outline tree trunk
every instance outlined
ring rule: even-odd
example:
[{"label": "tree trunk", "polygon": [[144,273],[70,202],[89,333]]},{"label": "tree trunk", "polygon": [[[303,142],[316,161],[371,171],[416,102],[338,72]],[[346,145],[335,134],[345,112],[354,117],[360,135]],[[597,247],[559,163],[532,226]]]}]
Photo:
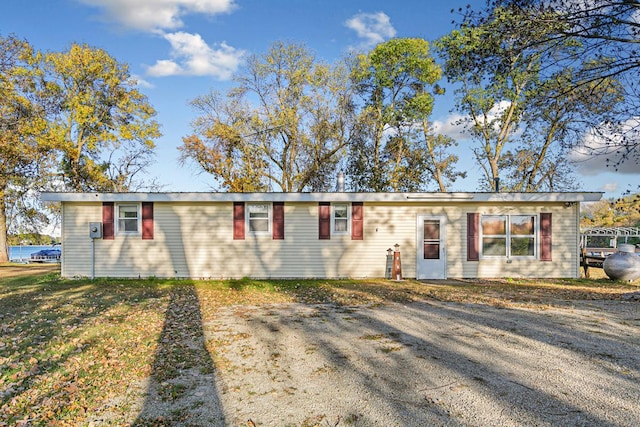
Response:
[{"label": "tree trunk", "polygon": [[432,176],[436,181],[438,185],[440,192],[446,192],[446,186],[445,186],[442,174],[441,163],[439,163],[435,152],[436,136],[429,136],[429,124],[426,120],[422,120],[422,130],[425,140],[425,144],[427,149],[427,153],[432,166]]},{"label": "tree trunk", "polygon": [[7,227],[5,207],[5,189],[3,185],[0,191],[0,263],[7,262],[9,259],[8,251],[7,232]]}]

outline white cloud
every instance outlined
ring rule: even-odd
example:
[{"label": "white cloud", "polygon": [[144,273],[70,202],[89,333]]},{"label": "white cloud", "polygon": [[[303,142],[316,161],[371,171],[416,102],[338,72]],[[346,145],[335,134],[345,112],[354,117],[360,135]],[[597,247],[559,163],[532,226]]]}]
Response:
[{"label": "white cloud", "polygon": [[174,30],[183,27],[182,16],[193,13],[212,15],[231,12],[235,7],[234,0],[78,0],[85,4],[97,7],[103,10],[106,19],[120,24],[126,28],[148,31]]},{"label": "white cloud", "polygon": [[199,34],[192,34],[184,32],[166,33],[163,37],[170,42],[172,48],[170,53],[171,59],[158,60],[155,64],[147,69],[147,74],[156,77],[176,75],[211,76],[223,80],[230,79],[241,63],[246,51],[236,49],[223,42],[215,48],[210,47]]},{"label": "white cloud", "polygon": [[[451,113],[442,121],[435,120],[433,124],[435,132],[449,136],[457,140],[463,140],[470,139],[471,135],[467,130],[467,126],[470,126],[472,122],[470,115],[463,115],[456,113]],[[488,124],[500,117],[507,109],[512,104],[508,101],[500,101],[493,106],[487,113],[486,118]],[[500,122],[498,121],[493,124],[495,130],[498,131],[499,129]]]},{"label": "white cloud", "polygon": [[147,74],[151,76],[158,77],[163,77],[167,76],[185,74],[185,73],[181,66],[175,62],[170,60],[158,60],[155,64],[147,69]]},{"label": "white cloud", "polygon": [[345,26],[355,31],[359,38],[364,39],[363,43],[364,47],[371,47],[395,36],[396,32],[391,23],[389,16],[382,12],[376,13],[359,13],[346,21]]},{"label": "white cloud", "polygon": [[132,85],[135,85],[139,87],[146,88],[154,88],[155,86],[151,83],[147,81],[140,76],[135,74],[131,76]]},{"label": "white cloud", "polygon": [[640,175],[640,166],[636,163],[634,159],[630,159],[618,164],[618,162],[621,158],[621,155],[614,152],[594,154],[590,149],[585,150],[583,147],[571,151],[569,155],[569,159],[577,168],[578,173],[585,176],[594,176],[599,174],[608,172],[626,175]]},{"label": "white cloud", "polygon": [[[198,14],[213,15],[231,12],[235,7],[235,0],[77,0],[83,3],[100,8],[104,13],[105,19],[119,23],[126,28],[152,32],[160,35],[171,44],[170,59],[161,59],[147,69],[147,75],[156,77],[178,75],[212,76],[222,80],[229,79],[241,62],[245,52],[234,48],[223,42],[214,48],[210,47],[199,35],[185,32],[165,32],[165,30],[173,30],[184,27],[183,16],[189,14]],[[152,87],[149,82],[137,78],[140,87]]]},{"label": "white cloud", "polygon": [[619,187],[619,183],[617,182],[613,182],[611,183],[605,183],[601,188],[602,191],[612,193],[617,191]]},{"label": "white cloud", "polygon": [[457,141],[469,139],[470,135],[466,132],[464,123],[462,123],[463,116],[459,114],[452,113],[446,117],[443,121],[437,120],[436,119],[433,123],[434,132],[451,137]]},{"label": "white cloud", "polygon": [[625,143],[630,140],[632,145],[638,137],[640,119],[634,118],[623,124],[619,132],[612,130],[608,132],[606,126],[597,131],[593,130],[587,133],[582,142],[569,153],[568,159],[576,165],[579,173],[585,176],[593,176],[601,173],[612,172],[619,174],[634,175],[640,175],[640,166],[638,162],[638,157],[631,156],[622,162],[623,157],[631,147],[625,147]]}]

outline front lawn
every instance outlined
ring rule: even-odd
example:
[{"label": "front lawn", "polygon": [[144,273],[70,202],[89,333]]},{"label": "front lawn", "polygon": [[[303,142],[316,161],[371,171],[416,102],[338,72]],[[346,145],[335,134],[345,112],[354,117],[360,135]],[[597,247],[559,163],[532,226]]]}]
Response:
[{"label": "front lawn", "polygon": [[[360,305],[435,299],[443,301],[509,306],[523,305],[544,308],[577,300],[620,299],[622,294],[637,291],[637,286],[605,280],[503,280],[421,282],[376,280],[255,280],[247,279],[222,281],[89,279],[61,280],[57,272],[23,269],[17,275],[10,265],[0,268],[0,426],[75,425],[99,424],[99,419],[114,425],[149,424],[138,417],[142,408],[135,397],[152,376],[159,385],[185,369],[214,370],[202,360],[212,360],[215,366],[215,341],[202,344],[202,324],[213,320],[219,307],[298,302],[310,304]],[[178,397],[184,390],[169,387],[158,394],[161,399],[170,400]],[[156,425],[170,425],[188,415],[177,411],[174,419],[157,420]]]}]

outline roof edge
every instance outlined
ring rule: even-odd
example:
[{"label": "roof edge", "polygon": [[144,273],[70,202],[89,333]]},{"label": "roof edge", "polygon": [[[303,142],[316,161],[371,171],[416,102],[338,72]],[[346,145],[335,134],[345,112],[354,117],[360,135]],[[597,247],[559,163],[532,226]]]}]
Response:
[{"label": "roof edge", "polygon": [[272,192],[249,193],[205,192],[142,192],[120,193],[92,193],[44,192],[40,196],[43,201],[56,202],[207,202],[257,202],[261,201],[290,202],[346,202],[351,201],[374,202],[407,202],[411,203],[430,202],[532,202],[589,202],[601,200],[603,192],[552,192],[530,193],[482,192],[458,192],[406,193],[402,192],[388,193],[323,192],[319,193],[294,193]]}]

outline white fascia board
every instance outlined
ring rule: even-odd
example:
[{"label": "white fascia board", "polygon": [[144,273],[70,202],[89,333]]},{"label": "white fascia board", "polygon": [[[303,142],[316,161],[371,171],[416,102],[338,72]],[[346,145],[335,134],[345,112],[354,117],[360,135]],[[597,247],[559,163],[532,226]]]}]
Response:
[{"label": "white fascia board", "polygon": [[342,192],[320,193],[284,193],[280,192],[258,193],[193,192],[111,193],[67,193],[45,192],[41,194],[42,201],[61,202],[257,202],[261,201],[274,202],[388,202],[392,203],[403,202],[413,203],[430,202],[533,202],[579,202],[600,200],[602,193],[579,192],[565,193],[474,193],[468,192],[446,193],[437,192],[431,193],[354,193]]},{"label": "white fascia board", "polygon": [[[422,201],[426,200],[439,201],[469,200],[473,198],[473,193],[349,193],[345,192],[325,193],[294,193],[272,192],[248,193],[205,192],[155,193],[65,193],[45,192],[41,194],[42,201],[67,202],[129,202],[133,201],[150,202],[256,202],[263,201],[286,202],[345,202],[356,201],[381,202]],[[413,199],[412,195],[418,197]]]},{"label": "white fascia board", "polygon": [[474,193],[474,201],[481,202],[542,202],[546,203],[553,202],[591,202],[600,200],[603,196],[603,192],[555,192],[523,193],[504,193],[489,192],[485,193]]}]

